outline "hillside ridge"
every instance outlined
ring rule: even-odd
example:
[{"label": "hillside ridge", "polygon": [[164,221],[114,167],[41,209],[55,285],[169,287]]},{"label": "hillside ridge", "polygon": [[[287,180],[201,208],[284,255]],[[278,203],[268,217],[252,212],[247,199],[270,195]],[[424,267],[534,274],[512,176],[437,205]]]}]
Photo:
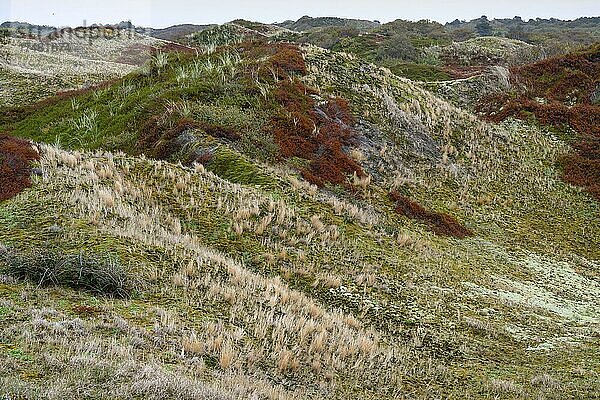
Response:
[{"label": "hillside ridge", "polygon": [[[565,399],[596,398],[598,391],[600,319],[600,207],[593,188],[596,175],[576,176],[569,165],[591,172],[596,164],[596,44],[550,57],[542,44],[486,35],[457,42],[446,26],[428,21],[381,24],[359,34],[343,20],[303,19],[312,28],[296,33],[289,27],[242,20],[192,31],[169,41],[142,35],[89,40],[66,34],[54,40],[64,44],[59,53],[42,52],[34,38],[12,37],[1,48],[10,55],[0,66],[0,78],[9,85],[0,110],[0,398],[236,399],[425,399],[434,398]],[[328,40],[343,31],[341,41]]]}]

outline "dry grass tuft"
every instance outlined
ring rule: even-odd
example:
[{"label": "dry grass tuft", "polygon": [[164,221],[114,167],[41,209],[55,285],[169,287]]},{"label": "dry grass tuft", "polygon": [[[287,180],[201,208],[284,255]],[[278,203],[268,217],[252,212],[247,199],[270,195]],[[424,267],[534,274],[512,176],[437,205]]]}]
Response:
[{"label": "dry grass tuft", "polygon": [[499,395],[507,394],[512,395],[519,395],[523,394],[523,388],[511,380],[493,379],[488,383],[493,392]]},{"label": "dry grass tuft", "polygon": [[560,384],[557,380],[547,373],[544,373],[539,375],[533,376],[530,381],[531,385],[538,387],[544,390],[555,390],[560,388]]}]

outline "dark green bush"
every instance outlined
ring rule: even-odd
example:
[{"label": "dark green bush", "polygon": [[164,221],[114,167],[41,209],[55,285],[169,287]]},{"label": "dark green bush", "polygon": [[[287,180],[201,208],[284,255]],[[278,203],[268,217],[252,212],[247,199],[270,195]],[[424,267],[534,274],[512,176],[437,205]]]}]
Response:
[{"label": "dark green bush", "polygon": [[384,66],[388,67],[394,74],[405,77],[414,81],[426,81],[428,82],[450,80],[451,79],[450,75],[441,68],[437,66],[433,65],[414,63],[398,62],[396,63],[393,62],[389,63],[384,63]]},{"label": "dark green bush", "polygon": [[47,250],[38,250],[30,252],[22,252],[9,248],[0,253],[0,260],[6,264],[6,273],[18,279],[28,279],[40,286],[61,285],[76,289],[82,289],[96,294],[121,298],[129,297],[135,284],[124,268],[116,258],[107,254],[82,253],[78,254],[64,254],[59,252]]},{"label": "dark green bush", "polygon": [[6,30],[8,29],[0,28],[0,44],[8,44],[10,35],[10,31]]}]

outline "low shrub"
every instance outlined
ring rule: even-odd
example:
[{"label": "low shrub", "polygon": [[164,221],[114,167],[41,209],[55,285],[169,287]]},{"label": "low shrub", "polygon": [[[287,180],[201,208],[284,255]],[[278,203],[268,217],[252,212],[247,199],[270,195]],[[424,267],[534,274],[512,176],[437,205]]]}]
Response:
[{"label": "low shrub", "polygon": [[167,122],[162,122],[160,116],[152,116],[143,124],[138,141],[138,151],[156,159],[167,159],[178,150],[173,140],[184,131],[194,129],[198,126],[194,121],[187,119],[182,119],[173,126],[168,128]]},{"label": "low shrub", "polygon": [[355,123],[355,118],[352,113],[349,106],[348,102],[344,98],[337,97],[329,101],[328,101],[325,107],[325,112],[328,117],[338,122],[340,122],[346,125],[351,125]]},{"label": "low shrub", "polygon": [[214,152],[209,150],[204,150],[206,151],[203,151],[199,154],[195,155],[195,157],[188,162],[191,164],[196,163],[205,166],[209,164],[213,161],[214,157]]},{"label": "low shrub", "polygon": [[287,112],[282,113],[271,121],[272,132],[281,151],[283,157],[299,157],[310,161],[309,167],[301,170],[303,177],[313,184],[322,187],[327,183],[347,185],[347,177],[355,174],[362,178],[365,174],[359,164],[355,161],[344,151],[344,147],[352,146],[356,140],[356,133],[350,124],[355,122],[346,102],[342,99],[336,98],[327,102],[321,109],[310,96],[311,91],[298,81],[292,82],[288,80],[282,82],[276,93],[277,99]]},{"label": "low shrub", "polygon": [[147,120],[142,127],[140,136],[138,140],[138,150],[153,158],[165,160],[175,153],[180,150],[181,144],[177,142],[177,138],[184,132],[194,130],[201,130],[210,135],[216,138],[223,138],[232,141],[240,140],[240,135],[233,129],[222,125],[199,122],[191,119],[183,118],[169,126],[169,122],[162,122],[160,116],[153,116]]},{"label": "low shrub", "polygon": [[591,93],[595,90],[600,74],[600,63],[595,60],[600,52],[600,45],[596,45],[586,49],[565,55],[550,58],[522,66],[511,68],[511,75],[515,84],[526,88],[530,97],[542,97],[552,100],[563,102],[577,95],[577,103],[589,103]]},{"label": "low shrub", "polygon": [[562,176],[563,180],[573,185],[581,187],[585,189],[600,202],[600,158],[598,155],[598,150],[600,146],[597,139],[595,139],[595,157],[590,157],[582,156],[581,153],[572,153],[563,157],[560,161],[563,168]]},{"label": "low shrub", "polygon": [[232,128],[217,124],[212,124],[204,122],[198,123],[198,128],[205,132],[207,134],[212,136],[216,138],[223,138],[232,141],[236,141],[240,139],[240,136],[238,132]]},{"label": "low shrub", "polygon": [[395,202],[395,211],[399,214],[418,221],[424,222],[435,234],[445,236],[460,238],[464,238],[475,235],[472,231],[462,225],[453,217],[447,214],[433,212],[426,209],[420,204],[393,190],[390,194],[390,198]]},{"label": "low shrub", "polygon": [[134,287],[134,281],[115,257],[105,254],[82,253],[78,254],[65,254],[50,250],[39,250],[27,253],[18,251],[14,249],[9,249],[0,255],[7,266],[6,272],[11,276],[20,279],[27,279],[40,286],[60,285],[76,289],[82,289],[96,294],[122,298],[126,298],[130,296]]},{"label": "low shrub", "polygon": [[563,170],[562,179],[566,182],[583,188],[600,201],[600,106],[591,104],[592,93],[596,90],[600,73],[600,64],[597,60],[600,53],[600,44],[580,51],[563,56],[548,59],[511,69],[512,79],[517,89],[513,95],[505,94],[498,94],[486,97],[479,102],[478,111],[487,119],[493,122],[499,122],[511,117],[527,120],[534,117],[537,122],[563,130],[571,128],[579,135],[572,144],[573,152],[559,160]]},{"label": "low shrub", "polygon": [[31,163],[35,160],[39,160],[39,154],[32,146],[30,142],[22,139],[15,138],[5,134],[0,134],[0,201],[6,200],[13,197],[31,185]]},{"label": "low shrub", "polygon": [[[292,77],[276,82],[275,88],[271,93],[272,99],[281,110],[270,120],[270,131],[281,151],[281,158],[297,157],[309,161],[308,166],[300,169],[302,176],[309,182],[321,187],[328,184],[349,186],[348,177],[354,175],[361,178],[366,176],[360,165],[347,154],[347,149],[357,143],[357,133],[352,127],[355,121],[347,101],[338,97],[330,99],[323,105],[317,104],[313,96],[317,94],[315,90],[307,86],[297,78]],[[294,45],[279,45],[279,51],[269,58],[269,62],[284,71],[286,75],[290,73],[305,73],[305,68],[301,53]],[[273,60],[289,60],[288,64]]]},{"label": "low shrub", "polygon": [[281,78],[285,78],[292,74],[299,74],[304,75],[307,71],[305,62],[301,52],[296,46],[281,44],[277,52],[269,58],[269,63]]},{"label": "low shrub", "polygon": [[303,55],[297,45],[285,43],[270,43],[264,40],[248,40],[241,43],[238,47],[238,51],[249,64],[256,67],[255,71],[256,75],[251,78],[259,77],[262,82],[274,83],[278,80],[287,79],[295,75],[305,75],[307,70]]}]

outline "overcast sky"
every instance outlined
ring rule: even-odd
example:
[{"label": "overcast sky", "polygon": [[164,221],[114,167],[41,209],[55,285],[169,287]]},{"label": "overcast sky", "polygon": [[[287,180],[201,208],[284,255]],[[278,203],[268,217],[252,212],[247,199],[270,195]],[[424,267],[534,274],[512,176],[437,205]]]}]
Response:
[{"label": "overcast sky", "polygon": [[510,18],[518,15],[526,19],[534,17],[572,19],[582,16],[600,16],[600,0],[497,0],[493,1],[475,0],[298,0],[112,0],[93,1],[72,0],[0,0],[0,21],[15,20],[57,26],[77,25],[97,23],[114,23],[124,20],[130,20],[137,25],[160,27],[183,23],[221,23],[241,18],[264,22],[280,22],[287,19],[296,19],[304,15],[349,17],[376,20],[386,22],[400,18],[410,20],[429,19],[445,22],[457,19],[470,19],[485,15],[491,18]]}]

